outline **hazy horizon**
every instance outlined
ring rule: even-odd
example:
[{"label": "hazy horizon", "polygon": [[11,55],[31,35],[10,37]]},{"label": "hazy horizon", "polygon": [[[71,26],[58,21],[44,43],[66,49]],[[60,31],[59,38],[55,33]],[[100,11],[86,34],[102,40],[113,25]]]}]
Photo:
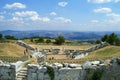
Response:
[{"label": "hazy horizon", "polygon": [[6,29],[4,30],[0,30],[1,31],[61,31],[65,32],[63,31],[72,32],[120,32],[120,30],[97,30],[93,31],[95,30],[89,30],[91,31],[87,30],[86,31],[84,30],[79,30],[81,31],[75,30],[39,30],[41,29],[37,30],[39,29],[32,30],[34,29],[28,30],[23,30],[11,29]]},{"label": "hazy horizon", "polygon": [[39,1],[31,0],[0,0],[0,31],[7,30],[12,30],[25,31],[36,30],[61,31],[78,31],[76,32],[85,31],[120,31],[120,11],[119,6],[120,4],[120,0],[51,0],[53,1],[45,0],[37,0]]}]

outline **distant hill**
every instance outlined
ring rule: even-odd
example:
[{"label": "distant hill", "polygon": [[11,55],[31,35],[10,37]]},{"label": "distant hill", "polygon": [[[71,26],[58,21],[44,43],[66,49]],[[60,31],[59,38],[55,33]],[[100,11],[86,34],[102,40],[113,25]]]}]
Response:
[{"label": "distant hill", "polygon": [[[19,31],[7,30],[5,31],[0,31],[0,34],[1,32],[4,36],[7,35],[12,35],[16,37],[17,38],[32,37],[38,36],[43,37],[47,37],[54,38],[58,36],[59,35],[63,35],[66,39],[71,40],[85,40],[83,41],[88,40],[94,40],[99,39],[106,34],[108,34],[112,33],[112,31],[110,32],[81,32],[67,31],[52,31],[40,30],[26,31]],[[113,32],[117,34],[120,39],[120,33],[118,30],[117,32]]]}]

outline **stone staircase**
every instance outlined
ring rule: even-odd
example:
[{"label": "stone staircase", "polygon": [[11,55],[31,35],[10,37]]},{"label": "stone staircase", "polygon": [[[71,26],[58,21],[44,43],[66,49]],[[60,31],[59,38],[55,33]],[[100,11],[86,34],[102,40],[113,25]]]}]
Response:
[{"label": "stone staircase", "polygon": [[16,79],[17,80],[27,80],[27,68],[22,68],[18,73]]}]

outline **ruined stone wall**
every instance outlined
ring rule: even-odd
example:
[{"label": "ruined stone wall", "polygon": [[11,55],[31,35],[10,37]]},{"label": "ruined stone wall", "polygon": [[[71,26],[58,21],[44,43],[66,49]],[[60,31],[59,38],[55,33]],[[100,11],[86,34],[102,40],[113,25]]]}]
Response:
[{"label": "ruined stone wall", "polygon": [[18,39],[17,44],[27,49],[35,51],[35,48],[32,47],[27,44],[21,40],[19,40]]},{"label": "ruined stone wall", "polygon": [[16,77],[15,65],[1,64],[0,65],[0,80],[17,80],[15,79]]},{"label": "ruined stone wall", "polygon": [[75,64],[77,65],[73,64],[62,64],[58,63],[55,65],[45,67],[45,66],[43,67],[38,65],[34,65],[30,64],[28,67],[28,72],[27,76],[28,74],[27,80],[120,80],[120,59],[113,59],[106,62],[109,62],[109,64],[107,64],[103,62],[98,61],[92,62],[86,62],[85,64],[81,65],[82,66]]},{"label": "ruined stone wall", "polygon": [[[104,61],[103,63],[103,61],[99,61],[87,62],[82,65],[78,64],[69,64],[65,63],[61,64],[59,63],[55,63],[51,65],[39,66],[41,65],[29,64],[28,67],[27,72],[27,76],[26,80],[120,80],[120,58],[112,58],[114,59]],[[0,80],[17,80],[16,77],[15,65],[9,64],[10,65],[6,64],[2,64],[4,63],[0,64]]]}]

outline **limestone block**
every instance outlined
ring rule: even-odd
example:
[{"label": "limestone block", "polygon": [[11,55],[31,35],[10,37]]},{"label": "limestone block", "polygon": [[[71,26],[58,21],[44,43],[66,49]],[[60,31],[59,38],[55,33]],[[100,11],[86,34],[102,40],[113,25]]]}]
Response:
[{"label": "limestone block", "polygon": [[46,67],[39,67],[38,70],[38,72],[43,73],[44,73],[48,70],[47,69]]},{"label": "limestone block", "polygon": [[96,65],[100,64],[100,61],[92,61],[92,63],[91,61],[92,65]]},{"label": "limestone block", "polygon": [[53,66],[58,66],[56,67],[62,68],[64,66],[62,64],[58,63],[53,63]]}]

